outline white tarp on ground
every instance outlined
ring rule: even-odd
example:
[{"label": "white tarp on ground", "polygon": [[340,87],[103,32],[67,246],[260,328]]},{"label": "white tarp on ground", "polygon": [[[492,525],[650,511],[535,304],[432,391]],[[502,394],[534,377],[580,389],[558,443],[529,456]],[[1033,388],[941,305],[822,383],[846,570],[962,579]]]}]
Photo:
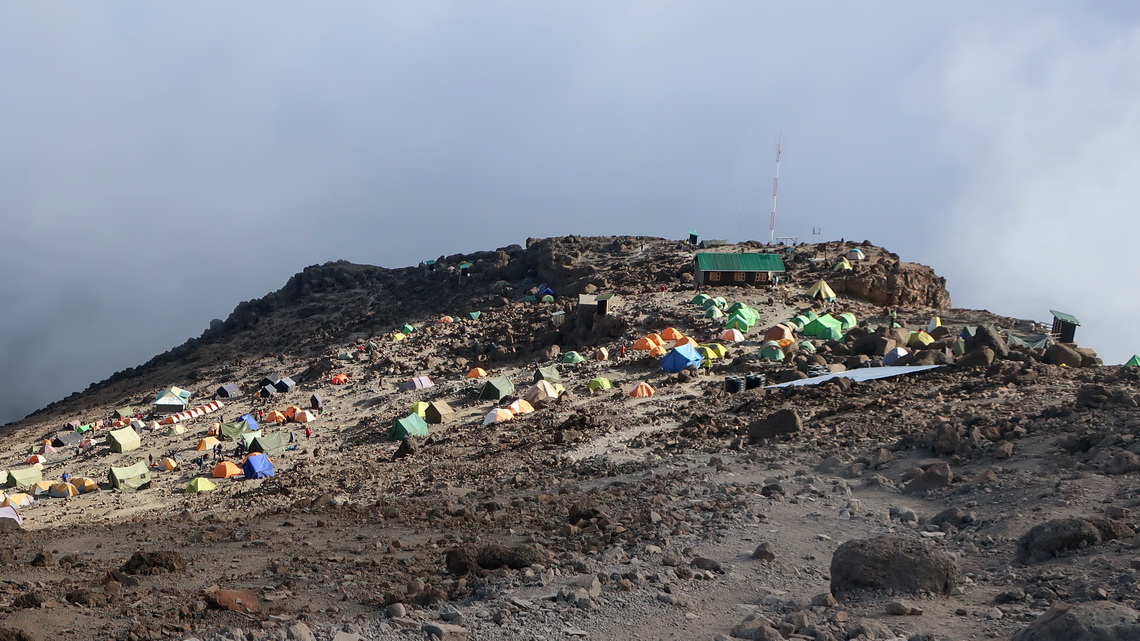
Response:
[{"label": "white tarp on ground", "polygon": [[898,366],[861,368],[804,379],[801,379],[765,387],[769,389],[797,386],[814,385],[836,378],[848,378],[858,382],[887,378],[933,369],[942,365],[924,365],[922,366]]}]

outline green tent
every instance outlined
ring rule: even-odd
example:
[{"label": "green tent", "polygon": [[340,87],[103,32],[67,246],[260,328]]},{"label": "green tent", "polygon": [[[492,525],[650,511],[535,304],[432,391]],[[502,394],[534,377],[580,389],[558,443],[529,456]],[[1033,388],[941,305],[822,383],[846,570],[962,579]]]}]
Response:
[{"label": "green tent", "polygon": [[247,450],[251,447],[254,441],[258,436],[263,436],[260,430],[256,431],[251,431],[241,434],[240,438],[244,444]]},{"label": "green tent", "polygon": [[561,383],[562,381],[560,373],[557,367],[553,365],[537,368],[534,373],[533,381],[537,382],[541,380],[545,380],[551,383]]},{"label": "green tent", "polygon": [[288,445],[288,440],[284,433],[277,432],[270,434],[256,434],[248,446],[248,451],[253,452],[263,452],[268,455],[275,455],[285,451]]},{"label": "green tent", "polygon": [[575,364],[583,362],[585,359],[576,351],[572,351],[565,353],[562,357],[561,362],[566,363]]},{"label": "green tent", "polygon": [[710,298],[704,294],[698,294],[691,300],[691,304],[703,306],[706,301]]},{"label": "green tent", "polygon": [[137,449],[141,446],[141,440],[139,434],[131,427],[110,431],[106,440],[110,447],[112,452],[124,452]]},{"label": "green tent", "polygon": [[799,350],[808,353],[816,353],[816,347],[812,342],[804,340],[799,345]]},{"label": "green tent", "polygon": [[130,466],[118,468],[112,467],[109,473],[109,480],[112,487],[119,489],[129,489],[133,490],[140,489],[150,484],[151,478],[149,470],[145,461],[140,461]]},{"label": "green tent", "polygon": [[542,302],[546,303],[555,302],[555,300],[554,296],[547,294],[548,295],[544,295],[541,299],[541,303]]},{"label": "green tent", "polygon": [[115,410],[113,417],[121,419],[132,417],[135,413],[131,407],[125,407]]},{"label": "green tent", "polygon": [[602,377],[598,377],[591,379],[588,383],[588,389],[592,391],[597,390],[608,390],[613,388],[612,383],[608,378]]},{"label": "green tent", "polygon": [[770,341],[763,346],[760,352],[760,355],[762,359],[775,362],[782,362],[786,356],[777,343]]},{"label": "green tent", "polygon": [[824,339],[838,340],[843,336],[842,325],[841,321],[828,314],[815,319],[803,327],[803,334],[806,336]]},{"label": "green tent", "polygon": [[43,477],[40,469],[30,465],[30,467],[19,468],[8,470],[4,483],[4,487],[24,487],[33,485],[42,481]]},{"label": "green tent", "polygon": [[467,315],[470,320],[479,320],[481,316],[482,312],[480,311],[472,311],[474,312],[469,312]]},{"label": "green tent", "polygon": [[1127,366],[1140,366],[1140,355],[1135,355],[1124,364]]},{"label": "green tent", "polygon": [[747,320],[743,316],[733,314],[735,315],[730,316],[725,325],[726,329],[737,329],[743,333],[747,333],[751,329],[752,323]]},{"label": "green tent", "polygon": [[429,405],[428,402],[420,401],[413,404],[411,408],[411,412],[416,415],[422,418],[425,416],[425,413]]},{"label": "green tent", "polygon": [[479,400],[499,400],[515,393],[515,387],[512,381],[506,376],[498,376],[486,381],[481,388],[479,396]]},{"label": "green tent", "polygon": [[406,323],[399,328],[400,333],[408,334],[416,332],[417,330],[413,325]]},{"label": "green tent", "polygon": [[75,429],[78,433],[83,434],[91,433],[93,430],[93,424],[84,424]]},{"label": "green tent", "polygon": [[751,308],[743,302],[738,301],[734,303],[725,310],[729,314],[742,310],[750,310]]},{"label": "green tent", "polygon": [[717,306],[722,309],[726,308],[728,305],[727,300],[722,297],[718,296],[711,299],[710,300]]},{"label": "green tent", "polygon": [[210,480],[206,478],[199,477],[192,480],[187,486],[184,492],[186,494],[192,494],[216,490],[216,484]]},{"label": "green tent", "polygon": [[409,415],[395,421],[389,434],[389,440],[404,440],[412,436],[425,437],[430,435],[430,431],[427,423],[423,418],[415,414],[409,414]]},{"label": "green tent", "polygon": [[704,316],[706,318],[717,319],[725,317],[725,313],[715,306],[711,306],[705,311]]},{"label": "green tent", "polygon": [[533,295],[528,294],[523,296],[522,300],[524,301],[522,302],[533,303],[538,301],[537,297]]},{"label": "green tent", "polygon": [[245,434],[252,431],[246,421],[242,420],[235,423],[221,423],[219,430],[219,438],[222,440],[236,440]]},{"label": "green tent", "polygon": [[835,317],[841,322],[841,327],[843,331],[850,329],[857,326],[858,322],[854,314],[850,312],[844,312]]},{"label": "green tent", "polygon": [[792,318],[788,323],[792,325],[801,330],[809,323],[813,320],[804,315],[799,315]]},{"label": "green tent", "polygon": [[337,360],[347,361],[351,361],[355,359],[354,353],[350,352],[340,352],[336,357]]}]

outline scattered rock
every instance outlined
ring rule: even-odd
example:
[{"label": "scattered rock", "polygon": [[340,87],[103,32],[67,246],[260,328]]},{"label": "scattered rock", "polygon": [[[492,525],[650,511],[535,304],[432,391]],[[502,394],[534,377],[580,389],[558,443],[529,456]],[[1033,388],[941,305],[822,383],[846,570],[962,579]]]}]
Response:
[{"label": "scattered rock", "polygon": [[926,591],[938,594],[950,594],[958,583],[960,571],[955,560],[946,554],[928,547],[919,540],[892,535],[883,535],[875,538],[849,541],[841,545],[835,552],[830,566],[831,592],[841,599],[845,593],[863,589],[892,590],[902,593]]},{"label": "scattered rock", "polygon": [[180,572],[186,570],[188,564],[185,558],[180,553],[167,551],[147,552],[139,550],[118,570],[127,574],[160,574],[170,572]]},{"label": "scattered rock", "polygon": [[919,616],[923,614],[923,610],[906,601],[892,601],[887,603],[884,609],[886,614],[898,616]]},{"label": "scattered rock", "polygon": [[765,542],[758,545],[752,553],[752,558],[764,561],[775,561],[774,546],[769,542]]},{"label": "scattered rock", "polygon": [[425,623],[421,629],[430,637],[438,641],[467,641],[468,637],[468,632],[466,628],[457,625],[446,623]]}]

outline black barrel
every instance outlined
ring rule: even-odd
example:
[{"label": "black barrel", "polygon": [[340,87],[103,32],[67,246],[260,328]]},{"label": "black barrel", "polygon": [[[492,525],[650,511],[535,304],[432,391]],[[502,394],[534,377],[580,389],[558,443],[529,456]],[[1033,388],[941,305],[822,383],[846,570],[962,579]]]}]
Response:
[{"label": "black barrel", "polygon": [[744,388],[745,381],[738,377],[726,377],[724,383],[726,392],[732,394],[741,392]]},{"label": "black barrel", "polygon": [[745,376],[745,389],[749,390],[760,387],[763,387],[766,382],[766,377],[761,374],[754,374]]}]

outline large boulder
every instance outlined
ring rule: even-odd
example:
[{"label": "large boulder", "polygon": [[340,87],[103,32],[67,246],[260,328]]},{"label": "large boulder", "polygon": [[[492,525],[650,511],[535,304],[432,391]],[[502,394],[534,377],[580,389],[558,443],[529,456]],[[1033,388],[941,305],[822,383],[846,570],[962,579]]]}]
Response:
[{"label": "large boulder", "polygon": [[794,410],[784,409],[775,412],[764,418],[751,423],[748,428],[748,434],[750,441],[754,442],[760,440],[801,431],[803,427],[802,420]]},{"label": "large boulder", "polygon": [[943,489],[949,486],[953,480],[953,473],[948,463],[939,461],[931,464],[924,469],[922,474],[909,483],[904,490],[909,493],[913,493],[939,489]]},{"label": "large boulder", "polygon": [[1093,523],[1084,519],[1055,519],[1034,526],[1018,540],[1016,561],[1025,564],[1035,563],[1049,560],[1068,551],[1098,544],[1102,539],[1100,531]]},{"label": "large boulder", "polygon": [[1126,606],[1108,601],[1093,601],[1074,605],[1062,603],[1052,607],[1033,622],[1015,634],[1010,641],[1120,641],[1140,639],[1140,613]]},{"label": "large boulder", "polygon": [[904,593],[928,592],[945,595],[951,593],[958,583],[960,572],[957,562],[947,554],[927,546],[921,540],[892,535],[882,535],[875,538],[849,541],[841,545],[834,553],[830,568],[832,593],[841,599],[843,594],[858,590],[891,590]]},{"label": "large boulder", "polygon": [[1071,368],[1077,368],[1081,367],[1083,359],[1081,353],[1071,346],[1065,344],[1057,343],[1050,346],[1046,351],[1043,359],[1045,363],[1055,365],[1064,365]]},{"label": "large boulder", "polygon": [[990,347],[982,347],[965,354],[957,360],[957,365],[962,368],[974,368],[989,367],[993,362],[995,358],[995,353]]},{"label": "large boulder", "polygon": [[1006,341],[996,329],[991,326],[982,325],[977,327],[975,333],[967,343],[967,349],[973,349],[983,347],[987,347],[991,349],[997,358],[1004,358],[1008,356],[1009,350]]}]

